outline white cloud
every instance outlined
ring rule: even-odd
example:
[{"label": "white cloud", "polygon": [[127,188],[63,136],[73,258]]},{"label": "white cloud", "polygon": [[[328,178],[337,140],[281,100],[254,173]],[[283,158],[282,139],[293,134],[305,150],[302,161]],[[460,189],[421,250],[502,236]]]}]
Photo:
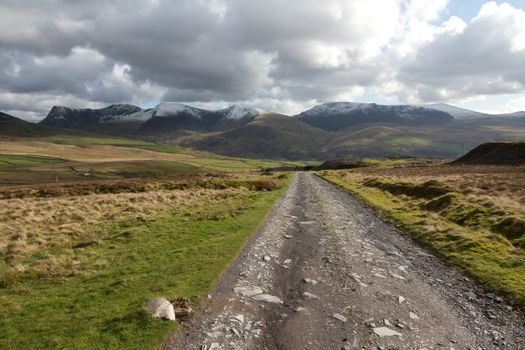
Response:
[{"label": "white cloud", "polygon": [[458,101],[477,95],[493,95],[525,92],[525,51],[516,50],[516,40],[525,34],[522,23],[523,11],[513,8],[507,4],[498,5],[492,2],[483,6],[478,15],[469,23],[464,25],[457,20],[455,24],[449,20],[437,27],[431,40],[419,46],[412,56],[396,67],[396,79],[399,83],[399,89],[391,92],[400,96],[402,100],[407,102]]},{"label": "white cloud", "polygon": [[[208,105],[237,102],[292,113],[322,101],[360,99],[374,93],[371,98],[404,102],[463,102],[478,96],[501,95],[510,96],[525,93],[525,12],[504,3],[489,2],[482,6],[477,16],[467,23],[459,17],[446,16],[448,0],[292,0],[285,2],[277,0],[149,0],[97,0],[81,3],[66,0],[42,1],[6,1],[0,3],[0,68],[0,110],[16,104],[16,110],[39,114],[56,104],[77,104],[141,103],[158,99],[183,101]],[[21,105],[8,96],[20,96]]]}]

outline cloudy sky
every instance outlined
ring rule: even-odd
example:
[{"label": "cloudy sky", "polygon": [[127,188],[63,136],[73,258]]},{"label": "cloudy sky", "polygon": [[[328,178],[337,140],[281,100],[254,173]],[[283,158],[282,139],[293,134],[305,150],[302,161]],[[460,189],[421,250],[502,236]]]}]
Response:
[{"label": "cloudy sky", "polygon": [[450,0],[100,0],[83,1],[57,0],[0,0],[0,110],[30,120],[41,120],[53,105],[94,108],[116,103],[131,103],[150,108],[161,101],[176,101],[211,108],[237,103],[293,114],[319,103],[329,101],[352,101],[386,103],[426,103],[443,102],[487,112],[502,112],[525,110],[525,0],[504,1]]}]

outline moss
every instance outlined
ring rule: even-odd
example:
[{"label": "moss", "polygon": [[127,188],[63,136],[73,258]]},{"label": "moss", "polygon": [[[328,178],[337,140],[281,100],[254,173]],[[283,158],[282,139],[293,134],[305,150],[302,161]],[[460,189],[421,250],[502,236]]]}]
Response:
[{"label": "moss", "polygon": [[417,184],[400,182],[396,182],[375,178],[364,182],[365,186],[378,188],[396,195],[404,194],[405,195],[418,198],[434,198],[453,191],[437,181],[429,181],[421,184]]},{"label": "moss", "polygon": [[495,225],[494,224],[494,229],[502,233],[511,240],[518,239],[525,237],[525,220],[518,218],[514,216],[510,216],[505,218]]},{"label": "moss", "polygon": [[456,193],[447,193],[443,195],[424,203],[422,206],[423,209],[432,211],[439,212],[451,206],[452,204],[457,202],[459,195]]}]

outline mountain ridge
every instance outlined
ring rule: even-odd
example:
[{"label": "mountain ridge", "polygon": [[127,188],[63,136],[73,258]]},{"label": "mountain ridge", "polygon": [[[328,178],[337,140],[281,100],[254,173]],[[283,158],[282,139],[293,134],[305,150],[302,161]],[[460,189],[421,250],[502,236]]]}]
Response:
[{"label": "mountain ridge", "polygon": [[448,105],[383,105],[372,103],[330,102],[318,105],[295,116],[289,116],[240,105],[235,105],[220,109],[209,110],[178,103],[163,102],[155,107],[144,109],[130,104],[117,104],[98,109],[77,109],[60,106],[53,107],[45,119],[40,122],[40,126],[47,126],[143,139],[150,141],[180,145],[227,155],[279,159],[319,159],[352,157],[419,156],[455,157],[481,143],[506,140],[525,141],[525,113],[517,112],[512,114],[492,115],[471,111]]}]

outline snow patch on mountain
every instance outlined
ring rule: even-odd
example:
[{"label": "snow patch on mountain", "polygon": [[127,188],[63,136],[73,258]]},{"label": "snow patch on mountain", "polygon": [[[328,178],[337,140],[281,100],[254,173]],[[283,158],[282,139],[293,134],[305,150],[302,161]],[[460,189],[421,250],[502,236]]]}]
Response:
[{"label": "snow patch on mountain", "polygon": [[261,114],[265,113],[265,111],[261,109],[259,109],[248,107],[236,105],[231,106],[225,109],[226,112],[225,119],[236,120],[241,120],[245,118],[253,118]]},{"label": "snow patch on mountain", "polygon": [[353,112],[359,110],[365,112],[370,109],[376,107],[377,105],[373,103],[364,103],[342,102],[328,102],[318,105],[317,105],[310,109],[301,113],[302,116],[306,116],[310,114],[319,115],[326,115],[341,114]]},{"label": "snow patch on mountain", "polygon": [[48,115],[49,116],[54,120],[64,120],[66,119],[66,115],[71,112],[78,111],[78,109],[76,109],[64,106],[53,106]]},{"label": "snow patch on mountain", "polygon": [[196,118],[201,119],[201,116],[194,107],[172,102],[164,102],[156,106],[155,111],[156,109],[155,117],[169,117],[182,112],[190,114]]},{"label": "snow patch on mountain", "polygon": [[449,114],[455,118],[471,118],[484,117],[488,115],[486,114],[466,109],[465,109],[450,105],[441,103],[436,103],[438,104],[421,105],[421,107],[425,107],[444,112]]}]

